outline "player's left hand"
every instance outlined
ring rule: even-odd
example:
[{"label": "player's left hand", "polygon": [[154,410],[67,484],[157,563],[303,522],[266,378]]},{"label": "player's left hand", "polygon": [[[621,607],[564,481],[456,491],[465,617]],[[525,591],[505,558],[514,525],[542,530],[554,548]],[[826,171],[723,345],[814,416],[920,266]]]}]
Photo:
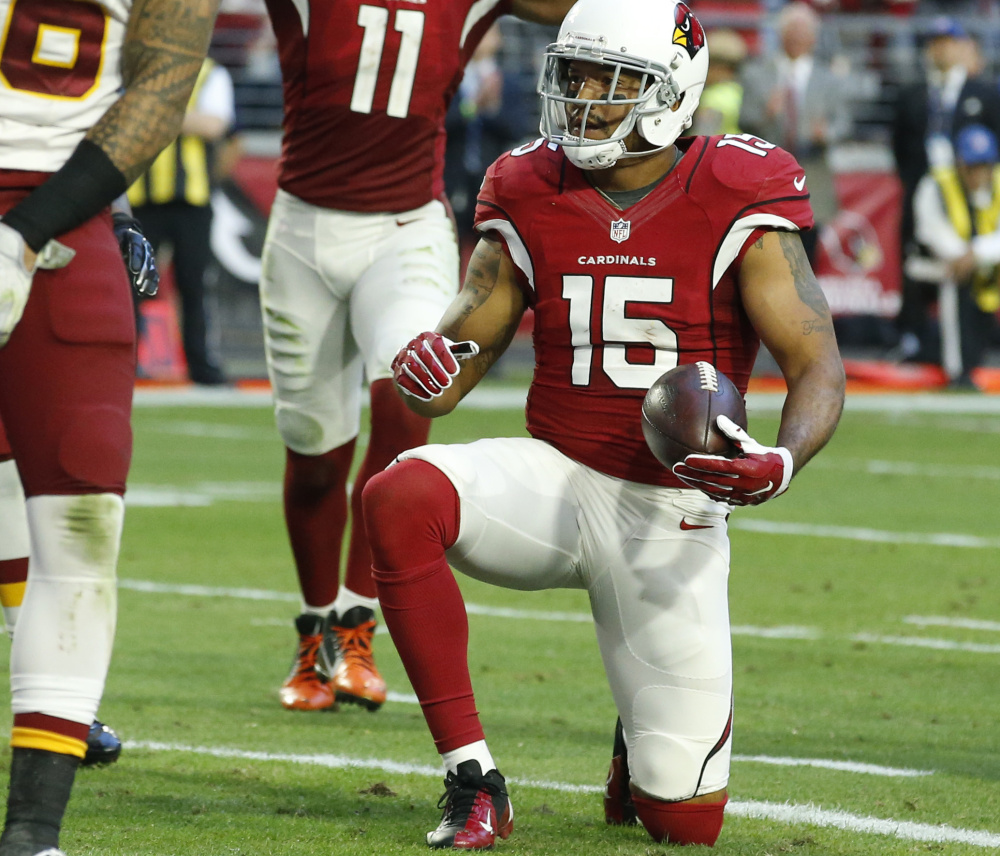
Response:
[{"label": "player's left hand", "polygon": [[746,431],[723,414],[717,417],[717,426],[741,451],[735,459],[711,455],[692,454],[673,466],[672,472],[688,486],[702,491],[714,499],[736,506],[757,505],[783,493],[787,488],[793,473],[792,455],[786,447],[766,447],[751,438]]},{"label": "player's left hand", "polygon": [[6,344],[15,326],[21,318],[29,296],[34,271],[27,268],[24,261],[25,243],[22,234],[0,221],[0,348]]},{"label": "player's left hand", "polygon": [[138,295],[144,297],[152,297],[157,294],[160,275],[155,260],[155,253],[152,246],[141,230],[140,224],[132,217],[122,212],[114,212],[112,216],[114,230],[125,264],[133,290]]},{"label": "player's left hand", "polygon": [[473,357],[479,352],[478,344],[470,340],[456,343],[435,332],[424,332],[413,339],[398,352],[391,365],[395,385],[405,393],[422,401],[428,402],[442,395],[445,389],[449,388],[460,371],[459,361]]}]

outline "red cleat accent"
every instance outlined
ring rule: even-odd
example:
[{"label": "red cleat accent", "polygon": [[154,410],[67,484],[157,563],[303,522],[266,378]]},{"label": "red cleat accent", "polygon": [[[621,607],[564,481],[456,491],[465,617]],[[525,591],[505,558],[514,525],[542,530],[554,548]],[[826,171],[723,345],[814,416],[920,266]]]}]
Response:
[{"label": "red cleat accent", "polygon": [[474,850],[492,849],[497,838],[507,839],[513,829],[513,808],[505,787],[503,776],[495,769],[483,775],[478,761],[470,760],[459,765],[457,773],[449,773],[445,780],[446,790],[438,805],[444,804],[444,812],[438,828],[426,835],[429,847]]},{"label": "red cleat accent", "polygon": [[620,718],[616,724],[613,754],[609,770],[604,796],[604,810],[606,823],[610,825],[637,825],[638,819],[630,788],[630,779],[627,760],[627,752]]}]

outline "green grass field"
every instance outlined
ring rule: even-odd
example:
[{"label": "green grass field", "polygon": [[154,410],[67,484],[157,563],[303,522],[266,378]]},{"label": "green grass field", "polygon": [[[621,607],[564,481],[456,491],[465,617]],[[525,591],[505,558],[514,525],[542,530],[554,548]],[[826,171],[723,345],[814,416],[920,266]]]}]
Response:
[{"label": "green grass field", "polygon": [[[730,807],[716,852],[721,855],[987,854],[1000,846],[1000,401],[975,397],[853,399],[834,440],[778,501],[732,516],[731,610],[734,629],[736,716]],[[438,758],[388,635],[379,636],[376,653],[393,695],[378,714],[351,707],[319,714],[285,712],[276,697],[293,653],[297,590],[280,509],[281,448],[266,400],[249,407],[221,406],[137,406],[136,446],[121,564],[120,616],[115,655],[100,716],[127,740],[120,763],[79,773],[61,845],[70,854],[219,855],[426,853],[422,835],[436,825],[442,786]],[[516,832],[497,849],[507,854],[665,854],[640,830],[605,827],[600,800],[615,719],[582,592],[516,593],[461,580],[470,608],[472,671],[484,725],[516,806]],[[468,408],[436,423],[433,439],[448,442],[524,432],[521,410]],[[764,442],[774,440],[778,412],[764,396],[750,411],[751,431]],[[930,402],[924,413],[899,403]]]}]

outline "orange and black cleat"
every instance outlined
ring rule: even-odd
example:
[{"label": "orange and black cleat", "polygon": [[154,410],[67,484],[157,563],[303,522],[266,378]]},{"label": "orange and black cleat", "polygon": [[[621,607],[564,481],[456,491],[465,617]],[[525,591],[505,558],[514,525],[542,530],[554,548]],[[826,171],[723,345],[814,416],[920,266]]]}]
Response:
[{"label": "orange and black cleat", "polygon": [[303,613],[297,617],[295,623],[299,636],[299,643],[290,673],[279,691],[280,703],[288,710],[325,710],[335,708],[335,698],[333,689],[326,679],[317,672],[316,666],[317,654],[323,639],[323,628],[324,620],[322,616],[308,613]]},{"label": "orange and black cleat", "polygon": [[362,705],[370,711],[376,711],[386,701],[386,685],[373,660],[372,643],[376,625],[375,612],[365,606],[355,606],[338,618],[336,612],[331,612],[326,623],[318,664],[319,672],[328,678],[337,701]]}]

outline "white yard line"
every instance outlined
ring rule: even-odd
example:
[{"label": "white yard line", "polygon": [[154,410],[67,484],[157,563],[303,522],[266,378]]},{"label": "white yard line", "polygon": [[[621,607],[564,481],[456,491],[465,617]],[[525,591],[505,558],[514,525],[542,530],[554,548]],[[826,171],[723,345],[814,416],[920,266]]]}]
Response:
[{"label": "white yard line", "polygon": [[276,482],[202,482],[187,486],[136,484],[130,485],[125,495],[126,505],[132,507],[202,507],[211,505],[218,500],[246,502],[279,502],[281,498],[281,485]]},{"label": "white yard line", "polygon": [[861,472],[872,475],[889,475],[934,478],[978,479],[995,481],[1000,480],[1000,468],[975,465],[963,466],[936,465],[924,462],[898,461],[890,461],[874,459],[861,459],[839,458],[834,454],[819,455],[809,463],[810,469],[818,469],[842,471]]},{"label": "white yard line", "polygon": [[194,421],[167,420],[144,428],[153,433],[226,440],[278,442],[278,434],[274,428],[256,427],[229,424]]},{"label": "white yard line", "polygon": [[934,616],[922,616],[910,615],[903,618],[904,623],[920,626],[942,626],[976,630],[993,631],[1000,632],[1000,622],[962,618]]},{"label": "white yard line", "polygon": [[767,756],[759,755],[754,756],[734,754],[732,757],[733,761],[749,763],[759,763],[777,766],[802,767],[811,767],[851,773],[890,777],[908,778],[929,776],[934,774],[934,770],[923,770],[907,768],[896,768],[859,762]]},{"label": "white yard line", "polygon": [[883,636],[864,633],[860,633],[851,637],[852,641],[910,647],[927,648],[937,650],[960,651],[990,654],[1000,654],[1000,644],[988,644],[919,637]]},{"label": "white yard line", "polygon": [[736,816],[790,824],[794,823],[836,828],[853,832],[876,834],[907,840],[941,843],[957,843],[986,848],[1000,848],[1000,834],[991,832],[956,828],[946,825],[935,825],[871,817],[841,811],[825,809],[810,805],[782,804],[757,801],[730,801],[726,807],[726,813]]},{"label": "white yard line", "polygon": [[[120,589],[157,594],[176,594],[194,596],[300,603],[300,594],[260,589],[216,587],[193,584],[169,584],[123,578],[117,581]],[[991,654],[1000,653],[1000,645],[957,642],[950,640],[919,637],[884,636],[869,634],[857,634],[847,638],[853,641],[909,647],[924,647],[942,650],[955,650]],[[522,620],[537,620],[553,622],[589,623],[593,620],[589,613],[521,609],[466,603],[466,612],[471,615]],[[732,635],[776,639],[820,639],[824,636],[819,629],[792,625],[764,627],[745,625],[734,625],[731,629]]]},{"label": "white yard line", "polygon": [[894,544],[909,544],[978,549],[1000,549],[1000,538],[991,538],[955,533],[931,533],[897,532],[858,527],[821,525],[752,519],[734,519],[729,522],[730,528],[742,531],[779,535],[789,535],[819,537]]},{"label": "white yard line", "polygon": [[[733,816],[773,821],[788,824],[803,824],[885,836],[908,840],[942,843],[958,843],[987,848],[1000,848],[1000,833],[880,818],[821,808],[812,805],[782,804],[759,801],[730,800],[725,812]],[[249,751],[223,747],[211,747],[149,741],[130,741],[125,742],[125,748],[186,753],[253,761],[294,763],[340,769],[364,769],[437,778],[443,777],[439,766],[398,762],[390,759],[362,758],[328,754],[314,755]],[[568,793],[594,794],[603,793],[603,785],[585,785],[511,777],[508,782],[515,785]]]},{"label": "white yard line", "polygon": [[301,602],[301,596],[294,593],[259,589],[214,587],[192,584],[168,584],[132,579],[118,579],[118,588],[146,593],[163,594],[176,594],[209,597],[217,597],[266,601]]}]

